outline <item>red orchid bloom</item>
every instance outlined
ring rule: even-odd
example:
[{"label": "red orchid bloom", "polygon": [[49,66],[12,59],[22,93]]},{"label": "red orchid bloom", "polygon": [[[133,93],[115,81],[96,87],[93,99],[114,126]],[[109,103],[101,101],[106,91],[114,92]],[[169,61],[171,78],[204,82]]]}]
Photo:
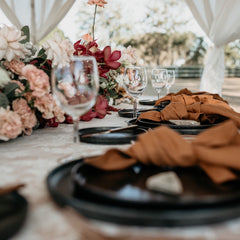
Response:
[{"label": "red orchid bloom", "polygon": [[121,52],[117,50],[116,50],[111,53],[111,48],[110,46],[106,46],[103,51],[104,55],[104,61],[107,66],[111,69],[116,69],[120,67],[121,65],[121,63],[117,62],[115,62],[121,58]]},{"label": "red orchid bloom", "polygon": [[74,51],[73,55],[78,55],[76,56],[81,55],[86,55],[87,53],[87,49],[85,45],[81,44],[81,40],[78,41],[75,43],[74,44],[75,53]]},{"label": "red orchid bloom", "polygon": [[96,114],[96,118],[97,117],[101,119],[104,118],[107,113],[108,103],[108,102],[105,96],[101,95],[99,95],[96,100],[96,102],[94,108]]},{"label": "red orchid bloom", "polygon": [[97,116],[96,112],[92,111],[92,109],[89,110],[89,111],[79,118],[83,121],[89,121],[96,117]]}]

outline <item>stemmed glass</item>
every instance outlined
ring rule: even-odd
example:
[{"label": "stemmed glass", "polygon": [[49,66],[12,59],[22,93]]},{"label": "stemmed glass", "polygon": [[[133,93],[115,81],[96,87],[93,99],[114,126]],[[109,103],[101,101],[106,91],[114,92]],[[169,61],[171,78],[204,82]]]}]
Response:
[{"label": "stemmed glass", "polygon": [[69,65],[62,67],[54,68],[52,72],[51,82],[52,84],[52,91],[54,98],[59,106],[69,115],[73,118],[73,139],[74,143],[79,142],[79,133],[78,135],[79,120],[80,116],[87,112],[95,103],[96,97],[98,93],[99,85],[99,77],[98,72],[97,63],[95,58],[90,56],[74,56],[70,61]]},{"label": "stemmed glass", "polygon": [[133,106],[133,118],[136,118],[137,116],[137,102],[138,98],[142,95],[147,85],[147,77],[146,70],[144,67],[132,66],[127,66],[125,69],[123,83],[123,85],[128,94],[133,97],[134,101]]},{"label": "stemmed glass", "polygon": [[168,77],[166,86],[167,92],[168,95],[169,93],[169,91],[171,87],[175,82],[175,71],[173,70],[168,70]]},{"label": "stemmed glass", "polygon": [[165,88],[167,85],[168,77],[168,73],[167,69],[159,68],[153,68],[152,71],[151,80],[153,88],[156,90],[158,97],[159,100],[160,98],[160,94],[163,88]]}]

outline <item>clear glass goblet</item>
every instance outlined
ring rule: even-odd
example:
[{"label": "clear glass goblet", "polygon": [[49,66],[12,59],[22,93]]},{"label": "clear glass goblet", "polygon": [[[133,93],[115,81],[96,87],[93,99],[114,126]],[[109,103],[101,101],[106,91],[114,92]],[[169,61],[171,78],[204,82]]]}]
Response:
[{"label": "clear glass goblet", "polygon": [[156,90],[158,99],[160,99],[161,95],[160,95],[163,88],[165,88],[167,84],[168,77],[168,73],[167,69],[159,68],[153,68],[152,71],[151,79],[152,87]]},{"label": "clear glass goblet", "polygon": [[170,89],[175,82],[175,70],[168,70],[168,77],[166,86],[167,92],[168,95],[170,90]]},{"label": "clear glass goblet", "polygon": [[81,116],[94,106],[98,92],[99,86],[99,77],[98,72],[97,63],[95,58],[90,56],[74,56],[68,66],[54,68],[52,71],[51,81],[52,87],[52,92],[53,96],[57,103],[65,112],[67,114],[71,116],[73,120],[73,139],[74,143],[79,143],[79,135],[78,131],[80,116]]},{"label": "clear glass goblet", "polygon": [[125,68],[124,77],[123,81],[123,85],[128,94],[133,97],[134,101],[133,106],[133,118],[136,118],[137,116],[137,103],[138,99],[143,93],[147,85],[147,76],[145,67],[133,66],[128,66],[126,67]]}]

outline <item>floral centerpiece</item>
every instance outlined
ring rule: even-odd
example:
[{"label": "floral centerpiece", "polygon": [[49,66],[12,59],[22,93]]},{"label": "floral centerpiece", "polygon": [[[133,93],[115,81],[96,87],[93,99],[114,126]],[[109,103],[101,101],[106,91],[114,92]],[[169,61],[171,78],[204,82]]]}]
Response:
[{"label": "floral centerpiece", "polygon": [[[0,28],[0,140],[6,141],[17,137],[18,135],[23,134],[30,135],[35,128],[42,127],[47,125],[56,127],[59,122],[63,122],[65,120],[64,113],[56,104],[50,92],[49,75],[43,70],[44,66],[38,67],[31,63],[32,58],[30,57],[37,51],[29,42],[29,37],[21,32],[16,27],[12,26],[10,27],[5,25]],[[23,29],[28,33],[28,28]]]},{"label": "floral centerpiece", "polygon": [[0,140],[6,140],[13,139],[22,134],[30,135],[34,129],[46,126],[57,127],[59,123],[65,122],[72,123],[71,118],[65,114],[55,102],[50,90],[50,75],[52,67],[58,66],[60,67],[68,64],[73,55],[88,55],[93,56],[97,59],[100,82],[100,88],[99,95],[93,108],[80,119],[88,121],[94,118],[103,118],[110,110],[116,110],[116,108],[110,106],[109,103],[112,99],[114,104],[123,99],[130,99],[121,85],[121,80],[122,68],[126,62],[131,63],[135,61],[134,49],[129,47],[123,51],[123,55],[119,50],[112,51],[111,46],[106,46],[101,51],[94,37],[94,30],[95,18],[97,6],[102,7],[107,3],[103,0],[89,0],[89,4],[95,4],[94,22],[92,30],[93,39],[90,34],[86,34],[82,39],[73,44],[67,39],[63,39],[60,35],[55,34],[53,38],[46,40],[44,44],[37,49],[30,43],[29,28],[26,26],[19,30],[14,26],[1,25],[0,30]]}]

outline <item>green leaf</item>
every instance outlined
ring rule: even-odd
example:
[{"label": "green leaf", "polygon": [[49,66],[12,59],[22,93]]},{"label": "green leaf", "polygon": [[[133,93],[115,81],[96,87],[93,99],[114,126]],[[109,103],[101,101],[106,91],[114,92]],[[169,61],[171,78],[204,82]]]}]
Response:
[{"label": "green leaf", "polygon": [[23,32],[23,36],[26,36],[26,38],[21,41],[19,42],[23,44],[29,42],[30,42],[30,31],[28,26],[23,26],[21,30]]},{"label": "green leaf", "polygon": [[19,89],[19,85],[16,83],[11,83],[13,82],[9,83],[4,87],[4,91],[3,91],[9,99],[12,99],[16,97],[15,92],[16,89]]},{"label": "green leaf", "polygon": [[46,53],[45,55],[46,50],[42,48],[38,53],[38,57],[41,56],[46,56]]},{"label": "green leaf", "polygon": [[7,107],[9,104],[8,98],[7,97],[4,93],[0,93],[0,107],[7,108]]}]

